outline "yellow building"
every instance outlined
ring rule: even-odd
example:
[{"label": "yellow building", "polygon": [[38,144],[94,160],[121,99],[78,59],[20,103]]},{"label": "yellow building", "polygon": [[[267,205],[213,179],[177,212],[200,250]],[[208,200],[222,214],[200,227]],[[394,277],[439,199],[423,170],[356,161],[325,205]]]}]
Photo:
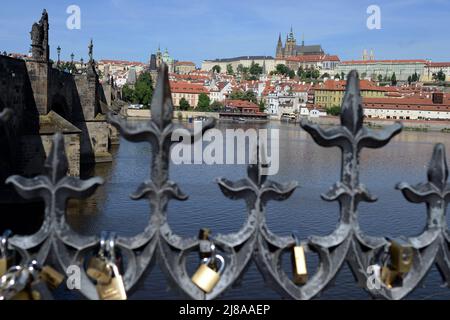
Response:
[{"label": "yellow building", "polygon": [[[342,100],[344,96],[345,92],[346,81],[338,80],[340,81],[332,80],[328,80],[323,83],[319,83],[313,87],[315,97],[314,102],[317,105],[319,105],[325,108],[329,108],[335,106],[341,106]],[[384,97],[387,91],[387,88],[378,86],[374,83],[367,80],[361,80],[360,82],[361,96],[364,97],[375,98]]]}]

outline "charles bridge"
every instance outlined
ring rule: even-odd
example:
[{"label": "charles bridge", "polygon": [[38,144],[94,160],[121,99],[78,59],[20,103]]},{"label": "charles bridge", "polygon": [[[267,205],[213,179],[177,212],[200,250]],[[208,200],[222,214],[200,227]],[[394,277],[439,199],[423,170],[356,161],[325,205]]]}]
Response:
[{"label": "charles bridge", "polygon": [[[108,82],[100,83],[95,67],[92,42],[89,48],[89,61],[82,72],[73,74],[58,69],[50,59],[49,34],[49,18],[45,9],[40,20],[33,24],[31,32],[31,56],[21,59],[0,55],[0,111],[8,108],[12,110],[9,121],[1,126],[0,144],[2,156],[0,160],[0,182],[12,174],[21,174],[27,176],[32,176],[42,172],[44,160],[50,151],[52,134],[60,131],[64,137],[69,164],[69,175],[80,176],[80,163],[106,162],[112,160],[109,151],[110,144],[118,141],[115,131],[106,121],[105,115],[111,101],[112,88]],[[105,92],[111,96],[106,97]]]}]

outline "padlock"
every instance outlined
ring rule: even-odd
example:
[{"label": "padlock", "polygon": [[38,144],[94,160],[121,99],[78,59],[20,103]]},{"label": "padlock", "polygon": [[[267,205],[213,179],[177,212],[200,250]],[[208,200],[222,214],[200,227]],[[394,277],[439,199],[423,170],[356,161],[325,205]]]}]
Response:
[{"label": "padlock", "polygon": [[31,300],[29,289],[29,283],[31,275],[28,269],[21,266],[12,266],[0,279],[0,300]]},{"label": "padlock", "polygon": [[207,228],[203,228],[201,229],[200,229],[198,238],[199,240],[199,257],[201,260],[206,258],[210,258],[212,254],[210,237],[211,233],[211,230]]},{"label": "padlock", "polygon": [[301,245],[295,232],[293,232],[292,235],[296,243],[291,252],[291,259],[293,270],[293,282],[298,285],[303,285],[307,282],[308,278],[308,274],[307,270],[305,252],[304,247]]},{"label": "padlock", "polygon": [[391,289],[396,281],[398,276],[398,272],[395,271],[386,266],[383,266],[381,269],[381,281],[390,289]]},{"label": "padlock", "polygon": [[[193,283],[206,293],[210,293],[219,281],[225,267],[225,259],[220,255],[216,255],[214,252],[212,257],[203,259],[201,265],[191,279]],[[221,263],[220,267],[218,271],[216,271],[210,268],[211,259],[218,259]]]},{"label": "padlock", "polygon": [[307,282],[308,278],[308,274],[307,270],[305,254],[303,246],[299,245],[301,246],[296,245],[295,247],[294,245],[292,252],[291,257],[293,268],[293,280],[295,284],[299,285],[303,285]]},{"label": "padlock", "polygon": [[390,255],[391,265],[392,269],[396,271],[400,274],[404,274],[410,271],[412,267],[414,254],[412,245],[406,241],[400,238],[391,240],[390,250]]},{"label": "padlock", "polygon": [[100,247],[98,253],[94,256],[90,258],[87,268],[86,273],[93,279],[98,283],[102,284],[106,284],[110,283],[112,276],[112,271],[108,264],[107,249],[106,247],[109,234],[106,232],[102,232],[100,239]]},{"label": "padlock", "polygon": [[0,238],[0,277],[4,275],[8,270],[10,267],[14,265],[15,261],[15,252],[12,252],[8,247],[8,240],[12,233],[10,230],[6,230]]},{"label": "padlock", "polygon": [[113,263],[108,263],[108,268],[111,268],[112,277],[109,283],[105,284],[97,283],[96,287],[98,295],[101,300],[126,300],[127,298],[125,287],[122,276],[120,274],[117,266]]},{"label": "padlock", "polygon": [[97,256],[95,256],[90,259],[86,272],[88,275],[99,283],[101,283],[106,284],[110,282],[112,277],[112,272],[111,268],[108,267],[108,264],[106,258]]},{"label": "padlock", "polygon": [[65,276],[50,266],[47,265],[41,268],[40,272],[39,277],[44,281],[46,282],[48,286],[54,289],[58,288],[64,280]]}]

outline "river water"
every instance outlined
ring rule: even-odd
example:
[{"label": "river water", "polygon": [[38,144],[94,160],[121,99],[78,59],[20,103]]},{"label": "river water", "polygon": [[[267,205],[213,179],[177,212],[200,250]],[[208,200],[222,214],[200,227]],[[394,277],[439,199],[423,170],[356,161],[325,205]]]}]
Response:
[{"label": "river water", "polygon": [[[435,143],[441,142],[446,145],[448,157],[450,148],[450,134],[435,132],[403,132],[382,149],[364,149],[361,156],[361,180],[379,200],[371,204],[362,203],[359,208],[361,228],[369,235],[386,236],[413,236],[419,234],[425,226],[426,212],[425,205],[415,205],[407,202],[399,191],[395,190],[396,183],[404,181],[414,184],[426,180],[426,170]],[[278,128],[280,135],[280,171],[272,179],[281,182],[296,180],[300,185],[288,201],[268,203],[267,212],[267,221],[271,230],[280,235],[288,235],[295,229],[303,239],[311,235],[327,235],[335,229],[339,214],[338,202],[329,203],[322,200],[319,196],[340,179],[340,153],[338,148],[323,148],[315,144],[308,134],[295,124],[269,123],[259,128]],[[143,231],[150,215],[148,203],[144,200],[134,201],[128,197],[141,182],[149,177],[150,146],[146,143],[131,143],[121,138],[121,144],[113,149],[114,160],[112,164],[98,164],[91,174],[102,176],[106,181],[105,185],[99,188],[96,194],[82,203],[79,208],[70,210],[68,220],[74,229],[83,234],[98,234],[103,230],[116,231],[119,235],[131,236]],[[246,176],[246,167],[242,165],[171,165],[170,179],[177,182],[183,192],[190,196],[186,202],[171,201],[169,207],[168,219],[174,232],[187,237],[196,235],[200,227],[210,227],[215,234],[236,232],[244,221],[246,214],[244,201],[233,201],[225,198],[214,181],[216,177],[225,177],[231,180],[236,180]],[[241,287],[231,289],[222,296],[226,299],[279,299],[278,295],[265,285],[254,263],[244,277]],[[181,298],[169,289],[162,273],[156,265],[153,270],[138,287],[130,299],[176,299]],[[368,294],[358,288],[348,267],[344,266],[333,285],[321,295],[320,299],[368,299]],[[435,266],[422,285],[408,297],[416,299],[450,299],[450,291],[442,287],[442,282],[437,270]],[[218,124],[220,130],[239,127],[246,129],[248,124]]]}]

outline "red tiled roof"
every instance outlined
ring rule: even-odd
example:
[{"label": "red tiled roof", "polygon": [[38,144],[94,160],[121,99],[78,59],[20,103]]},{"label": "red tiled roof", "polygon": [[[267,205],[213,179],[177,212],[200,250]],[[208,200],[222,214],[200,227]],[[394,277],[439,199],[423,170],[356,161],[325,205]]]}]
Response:
[{"label": "red tiled roof", "polygon": [[413,59],[409,60],[358,60],[342,61],[341,64],[363,64],[382,63],[395,63],[399,64],[410,63],[422,63],[426,64],[429,62],[428,61],[421,59]]},{"label": "red tiled roof", "polygon": [[183,65],[188,66],[194,66],[195,68],[195,63],[188,61],[179,61],[175,63],[175,66],[179,66]]},{"label": "red tiled roof", "polygon": [[254,109],[258,109],[259,111],[259,106],[252,102],[243,100],[226,100],[225,103],[226,106],[238,108]]},{"label": "red tiled roof", "polygon": [[365,108],[374,109],[393,109],[412,110],[431,111],[450,112],[450,101],[449,97],[444,97],[444,104],[434,104],[431,98],[432,96],[430,93],[428,98],[425,96],[418,96],[398,98],[363,98],[363,103]]},{"label": "red tiled roof", "polygon": [[134,65],[140,65],[144,66],[145,64],[141,62],[130,61],[120,60],[100,60],[99,63],[102,64],[111,64]]},{"label": "red tiled roof", "polygon": [[178,82],[170,81],[170,88],[172,93],[191,93],[198,94],[203,93],[208,94],[208,91],[203,85],[199,84],[194,84],[187,82]]},{"label": "red tiled roof", "polygon": [[428,67],[432,67],[439,68],[439,67],[443,68],[450,67],[450,62],[429,62],[428,65]]},{"label": "red tiled roof", "polygon": [[[346,81],[344,80],[328,80],[323,83],[319,83],[315,85],[314,84],[314,89],[317,90],[341,91],[345,91],[346,87]],[[365,91],[391,91],[391,89],[385,89],[389,87],[380,87],[375,84],[375,83],[368,80],[360,80],[360,90]]]}]

